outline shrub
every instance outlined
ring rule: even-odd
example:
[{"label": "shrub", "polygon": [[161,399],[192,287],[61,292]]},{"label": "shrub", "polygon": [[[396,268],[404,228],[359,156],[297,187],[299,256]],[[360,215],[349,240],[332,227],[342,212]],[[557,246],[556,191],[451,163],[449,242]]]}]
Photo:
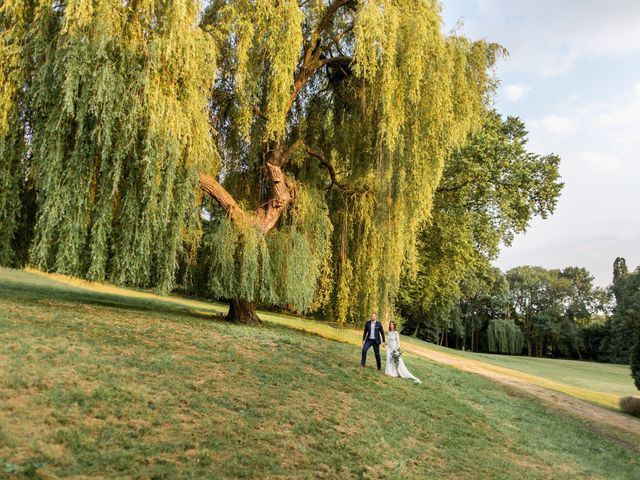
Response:
[{"label": "shrub", "polygon": [[519,327],[509,320],[499,319],[494,319],[489,322],[487,332],[488,348],[490,352],[513,354],[517,355],[521,353],[524,342],[524,337]]},{"label": "shrub", "polygon": [[631,367],[631,374],[634,380],[635,385],[640,391],[640,325],[636,325],[635,339],[635,343],[631,351],[630,365]]},{"label": "shrub", "polygon": [[640,417],[640,397],[636,396],[627,396],[629,397],[624,397],[620,399],[620,409],[625,413],[639,417]]}]

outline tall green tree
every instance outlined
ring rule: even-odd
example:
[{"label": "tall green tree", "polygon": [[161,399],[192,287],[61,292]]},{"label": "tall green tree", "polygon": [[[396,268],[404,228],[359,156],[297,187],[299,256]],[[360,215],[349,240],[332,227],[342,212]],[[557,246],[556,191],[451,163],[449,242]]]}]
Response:
[{"label": "tall green tree", "polygon": [[538,353],[543,354],[545,338],[550,331],[553,320],[561,315],[554,300],[553,288],[550,284],[551,277],[548,271],[542,267],[523,266],[510,269],[506,274],[510,287],[510,296],[512,307],[512,314],[520,326],[525,337],[528,356],[534,356]]},{"label": "tall green tree", "polygon": [[258,301],[304,311],[317,308],[341,322],[358,319],[372,309],[391,311],[404,261],[411,263],[418,226],[429,214],[446,157],[479,125],[481,113],[495,85],[490,69],[501,49],[495,45],[442,34],[438,2],[385,0],[282,1],[212,0],[204,13],[202,27],[215,30],[221,41],[221,57],[212,98],[211,116],[221,157],[221,173],[200,174],[200,185],[223,210],[211,212],[210,286],[213,294],[231,299],[230,318],[257,322],[254,303]]},{"label": "tall green tree", "polygon": [[[497,267],[488,267],[470,273],[461,283],[461,290],[462,294],[459,303],[463,319],[463,346],[473,352],[481,348],[481,332],[488,328],[490,322],[494,320],[503,321],[513,321],[509,316],[509,285],[505,275]],[[510,353],[513,353],[517,349],[511,343]],[[514,328],[510,328],[514,333],[514,337],[518,336]]]},{"label": "tall green tree", "polygon": [[[417,228],[428,215],[446,158],[480,125],[481,115],[495,87],[491,68],[502,49],[496,45],[442,33],[437,1],[357,0],[306,1],[228,0],[166,2],[105,0],[5,0],[2,4],[2,99],[0,141],[8,155],[1,168],[2,195],[2,260],[5,264],[19,227],[21,181],[32,177],[36,192],[35,227],[29,258],[38,268],[99,280],[169,290],[175,285],[177,264],[202,262],[211,294],[231,299],[230,318],[256,322],[255,301],[304,311],[322,308],[342,321],[355,318],[370,309],[391,310],[403,263],[411,261]],[[201,189],[210,197],[201,208]]]},{"label": "tall green tree", "polygon": [[408,292],[401,297],[400,311],[403,316],[411,316],[414,334],[419,332],[421,322],[428,322],[430,317],[434,317],[434,308],[443,310],[443,303],[450,305],[457,303],[461,295],[459,285],[463,279],[481,271],[497,255],[500,243],[509,245],[514,235],[525,230],[532,217],[539,216],[545,218],[553,212],[562,187],[558,174],[559,157],[555,155],[540,156],[526,151],[527,132],[522,121],[514,117],[503,118],[494,111],[487,111],[483,117],[483,128],[471,135],[468,140],[447,162],[442,179],[435,193],[433,216],[423,224],[418,243],[418,270],[416,276],[406,275],[403,288]]},{"label": "tall green tree", "polygon": [[585,268],[569,267],[561,270],[557,269],[548,270],[541,267],[523,266],[509,270],[506,275],[509,282],[512,308],[512,316],[521,327],[525,337],[528,354],[532,356],[571,356],[575,353],[580,359],[583,346],[582,329],[592,323],[597,313],[602,311],[605,296],[602,290],[593,286],[593,277]]},{"label": "tall green tree", "polygon": [[559,272],[559,278],[569,281],[565,285],[566,290],[564,304],[561,333],[555,347],[556,351],[565,356],[570,356],[574,353],[582,360],[582,351],[585,347],[584,337],[587,332],[586,327],[597,321],[596,315],[607,310],[609,301],[606,291],[599,287],[594,287],[593,282],[594,278],[584,267],[566,267]]},{"label": "tall green tree", "polygon": [[[3,158],[3,170],[17,170],[20,177],[29,172],[37,190],[35,235],[31,247],[31,261],[39,268],[98,280],[107,279],[123,284],[153,286],[165,292],[173,286],[177,255],[185,241],[198,231],[196,192],[197,172],[218,166],[207,113],[207,98],[215,69],[215,45],[210,35],[197,26],[201,7],[198,1],[173,2],[104,0],[46,1],[6,0],[3,4],[3,20],[8,33],[3,52],[14,60],[3,67],[1,88],[14,102],[9,113],[14,123],[3,122],[0,141],[20,146],[21,152]],[[16,218],[15,194],[13,203],[3,205],[2,215]],[[25,57],[29,59],[29,70],[19,68]],[[15,163],[27,159],[27,168],[14,167]]]},{"label": "tall green tree", "polygon": [[612,314],[607,324],[607,336],[601,348],[608,360],[619,363],[626,363],[630,361],[632,368],[632,374],[637,381],[640,374],[640,344],[638,340],[640,333],[640,267],[630,272],[627,267],[624,259],[619,257],[614,261],[612,292],[616,301]]}]

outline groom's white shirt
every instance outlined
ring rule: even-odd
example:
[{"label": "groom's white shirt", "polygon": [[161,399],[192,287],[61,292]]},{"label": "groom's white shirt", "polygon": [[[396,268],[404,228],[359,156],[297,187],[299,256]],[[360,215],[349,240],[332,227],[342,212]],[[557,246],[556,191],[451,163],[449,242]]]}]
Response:
[{"label": "groom's white shirt", "polygon": [[370,339],[375,339],[375,328],[377,320],[375,321],[370,322]]}]

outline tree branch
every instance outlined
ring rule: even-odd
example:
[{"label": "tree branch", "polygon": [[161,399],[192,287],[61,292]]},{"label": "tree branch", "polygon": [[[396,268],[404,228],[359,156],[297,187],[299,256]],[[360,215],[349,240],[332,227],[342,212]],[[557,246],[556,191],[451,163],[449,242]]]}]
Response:
[{"label": "tree branch", "polygon": [[328,7],[319,23],[316,29],[316,35],[319,36],[327,27],[331,21],[338,10],[343,7],[353,2],[353,0],[334,0],[334,2]]},{"label": "tree branch", "polygon": [[[225,211],[233,223],[244,221],[256,222],[263,233],[267,233],[275,226],[286,206],[295,200],[297,190],[295,184],[287,180],[280,167],[287,163],[294,150],[300,146],[301,140],[297,140],[288,146],[281,140],[275,145],[271,155],[265,166],[266,172],[271,184],[271,192],[269,200],[263,205],[259,207],[253,215],[246,213],[216,179],[204,172],[199,173],[200,188],[211,196]],[[294,85],[285,112],[289,113],[300,91],[317,70],[326,65],[345,63],[351,63],[352,58],[343,56],[321,59],[322,49],[318,48],[321,36],[331,23],[336,13],[340,8],[354,3],[354,0],[334,0],[327,8],[310,38],[308,43],[304,44],[304,51],[301,64],[294,80]],[[315,157],[328,169],[332,182],[330,189],[334,184],[339,186],[333,166],[319,153],[306,146],[307,153]],[[262,118],[267,118],[257,105],[254,108],[254,113]]]},{"label": "tree branch", "polygon": [[237,203],[231,194],[212,176],[204,172],[199,172],[199,185],[202,190],[210,195],[223,209],[234,223],[247,219],[248,215]]},{"label": "tree branch", "polygon": [[300,67],[294,79],[294,86],[289,100],[286,107],[286,113],[288,113],[293,105],[298,94],[302,88],[315,72],[325,64],[319,58],[323,50],[319,48],[320,36],[330,24],[338,10],[343,7],[353,3],[353,0],[334,0],[327,8],[325,12],[311,36],[308,43],[304,44],[304,51]]},{"label": "tree branch", "polygon": [[269,232],[276,224],[287,205],[295,200],[297,189],[294,183],[287,180],[280,167],[267,163],[266,167],[267,175],[271,184],[271,192],[269,200],[264,204],[257,208],[254,214],[248,214],[239,206],[231,194],[213,177],[203,172],[199,172],[199,185],[202,190],[210,195],[224,210],[234,224],[242,223],[257,224],[263,233]]},{"label": "tree branch", "polygon": [[354,27],[354,23],[351,23],[346,29],[341,32],[332,40],[332,44],[335,45],[336,48],[341,55],[344,55],[341,50],[339,44],[340,40],[348,33],[352,31]]},{"label": "tree branch", "polygon": [[319,160],[319,161],[327,170],[331,179],[331,183],[327,189],[330,190],[334,184],[335,185],[340,188],[343,186],[337,180],[336,174],[335,170],[329,161],[320,153],[312,149],[305,144],[304,147],[305,151],[311,156]]},{"label": "tree branch", "polygon": [[323,59],[319,61],[318,68],[320,68],[323,66],[332,64],[336,63],[349,65],[349,64],[353,63],[353,58],[349,56],[338,56],[334,57],[330,57]]},{"label": "tree branch", "polygon": [[269,199],[264,205],[259,207],[256,213],[257,221],[262,232],[266,233],[272,229],[276,224],[287,205],[295,200],[297,190],[295,184],[287,180],[280,167],[267,163],[266,168],[271,185],[271,194]]},{"label": "tree branch", "polygon": [[261,118],[265,120],[268,120],[268,118],[261,110],[258,105],[253,105],[254,113]]},{"label": "tree branch", "polygon": [[447,187],[441,186],[440,186],[436,189],[436,193],[445,193],[454,192],[460,190],[466,186],[476,181],[476,179],[469,179],[459,184]]}]

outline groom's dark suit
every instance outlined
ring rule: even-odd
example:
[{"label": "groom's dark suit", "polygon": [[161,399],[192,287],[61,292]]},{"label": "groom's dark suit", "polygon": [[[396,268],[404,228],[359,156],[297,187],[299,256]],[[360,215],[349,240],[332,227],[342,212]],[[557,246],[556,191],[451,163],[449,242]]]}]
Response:
[{"label": "groom's dark suit", "polygon": [[367,352],[370,347],[373,347],[376,360],[377,368],[379,371],[381,368],[381,362],[379,348],[380,344],[385,341],[385,335],[381,323],[376,320],[375,321],[373,336],[375,338],[371,338],[371,326],[372,320],[368,320],[365,325],[363,335],[363,339],[362,358],[361,362],[362,366],[366,366],[366,358]]}]

